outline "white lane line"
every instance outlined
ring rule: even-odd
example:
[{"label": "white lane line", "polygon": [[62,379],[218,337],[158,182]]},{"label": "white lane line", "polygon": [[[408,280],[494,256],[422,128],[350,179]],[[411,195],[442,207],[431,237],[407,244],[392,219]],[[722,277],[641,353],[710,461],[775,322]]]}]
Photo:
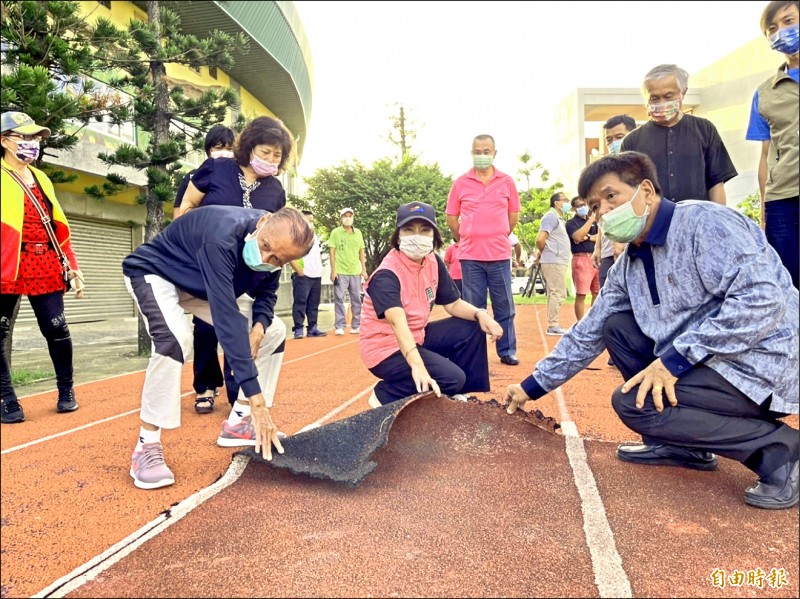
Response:
[{"label": "white lane line", "polygon": [[303,432],[320,426],[328,420],[332,418],[345,409],[357,401],[362,398],[374,388],[375,384],[372,384],[333,410],[316,421],[302,428],[297,432]]},{"label": "white lane line", "polygon": [[[204,488],[174,506],[124,539],[59,579],[31,597],[35,598],[54,597],[60,598],[66,596],[92,580],[167,528],[181,519],[197,507],[239,479],[250,461],[249,456],[236,456],[223,477],[208,487]],[[362,398],[373,389],[374,383],[318,420],[304,427],[300,432],[319,426]]]},{"label": "white lane line", "polygon": [[[123,417],[139,412],[140,408],[99,420],[65,431],[51,435],[0,451],[0,456],[63,436]],[[357,342],[357,340],[353,340],[336,346],[284,362],[283,365],[289,364],[315,356]],[[192,391],[181,394],[181,398],[191,395],[195,392]],[[91,381],[91,383],[117,378],[118,377],[109,377],[106,379],[101,379],[98,381]],[[347,406],[345,405],[337,409],[339,412]],[[82,383],[79,387],[86,384],[90,383]],[[309,427],[313,428],[310,424]]]},{"label": "white lane line", "polygon": [[247,456],[236,456],[223,477],[208,487],[200,490],[171,508],[167,512],[160,515],[155,519],[99,555],[85,563],[36,594],[31,597],[64,597],[86,583],[90,581],[157,535],[180,520],[194,509],[238,480],[244,471],[250,460]]},{"label": "white lane line", "polygon": [[[584,532],[591,559],[596,584],[600,597],[628,598],[633,596],[628,577],[623,567],[621,557],[617,551],[613,533],[593,474],[588,464],[584,443],[578,432],[575,422],[571,419],[561,387],[552,391],[557,399],[562,429],[566,438],[566,452],[573,472],[573,476],[581,501],[581,506],[584,522]],[[536,318],[540,336],[544,347],[549,349],[540,317],[540,311],[536,311]]]},{"label": "white lane line", "polygon": [[[0,451],[0,455],[3,455],[63,436],[120,418],[140,412],[140,407],[136,409],[95,421],[86,424],[78,427],[57,433],[16,446]],[[181,398],[185,397],[194,393],[194,391],[182,394]]]}]

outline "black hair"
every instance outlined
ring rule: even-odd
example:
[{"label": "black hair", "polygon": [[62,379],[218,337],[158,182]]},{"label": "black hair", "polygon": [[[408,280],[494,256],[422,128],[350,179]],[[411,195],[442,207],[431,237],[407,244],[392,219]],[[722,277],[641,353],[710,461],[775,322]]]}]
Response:
[{"label": "black hair", "polygon": [[583,199],[580,195],[573,197],[570,201],[571,205],[573,208],[577,208],[576,203],[583,201]]},{"label": "black hair", "polygon": [[774,20],[776,14],[781,10],[792,5],[797,6],[800,10],[800,1],[796,0],[774,0],[768,4],[763,11],[760,24],[762,32],[766,35],[768,29]]},{"label": "black hair", "polygon": [[554,207],[556,202],[562,200],[562,195],[566,200],[566,194],[563,192],[559,191],[552,195],[550,199],[550,208]]},{"label": "black hair", "polygon": [[621,114],[610,117],[603,126],[603,130],[607,130],[617,126],[620,124],[624,124],[628,132],[633,131],[637,126],[634,118],[626,114]]},{"label": "black hair", "polygon": [[608,174],[615,174],[626,184],[635,188],[645,179],[650,180],[657,194],[661,195],[661,189],[657,176],[656,167],[648,156],[642,153],[630,151],[615,154],[607,155],[593,162],[582,170],[578,183],[578,192],[581,197],[586,198],[593,187],[599,179]]},{"label": "black hair", "polygon": [[[433,234],[434,250],[437,251],[443,247],[444,242],[438,227],[433,227],[434,235]],[[401,228],[396,228],[391,237],[389,243],[391,247],[399,250],[399,240]],[[424,219],[415,219],[408,222],[423,221],[430,226],[430,222]]]},{"label": "black hair", "polygon": [[235,134],[232,129],[224,125],[214,125],[207,133],[205,137],[204,149],[207,156],[209,156],[211,149],[217,146],[228,146],[232,147],[235,139]]},{"label": "black hair", "polygon": [[279,173],[284,170],[284,166],[289,159],[293,146],[293,140],[291,135],[281,122],[270,117],[263,116],[256,118],[249,123],[240,134],[234,147],[234,157],[239,165],[246,166],[250,164],[251,155],[255,147],[259,145],[265,145],[280,146],[282,150],[282,156],[278,167]]}]

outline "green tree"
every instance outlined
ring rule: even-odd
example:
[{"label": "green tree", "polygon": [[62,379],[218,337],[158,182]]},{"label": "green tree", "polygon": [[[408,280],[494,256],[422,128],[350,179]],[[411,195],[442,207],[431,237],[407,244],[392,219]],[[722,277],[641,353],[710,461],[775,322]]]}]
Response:
[{"label": "green tree", "polygon": [[760,192],[756,191],[745,198],[737,204],[737,209],[760,226],[762,221]]},{"label": "green tree", "polygon": [[553,194],[563,189],[563,184],[559,182],[550,183],[550,172],[539,162],[535,162],[527,149],[518,159],[522,166],[516,172],[524,178],[525,187],[520,192],[520,200],[521,206],[520,217],[516,229],[516,233],[529,255],[533,252],[535,245],[535,240],[539,230],[541,218],[550,208],[549,201]]},{"label": "green tree", "polygon": [[[94,81],[83,75],[102,68],[103,63],[96,55],[96,51],[113,45],[117,40],[97,35],[96,30],[88,25],[77,1],[42,2],[5,0],[0,5],[0,35],[4,73],[0,79],[0,111],[18,111],[26,113],[38,124],[48,127],[52,135],[41,141],[41,151],[35,165],[45,171],[54,183],[74,181],[78,176],[75,172],[69,174],[46,163],[53,155],[49,150],[71,151],[78,142],[82,130],[92,119],[101,119],[107,114],[117,110],[123,117],[126,109],[111,96],[100,92]],[[14,326],[20,304],[19,300],[13,312],[5,346],[7,357],[11,362]]]},{"label": "green tree", "polygon": [[397,110],[397,114],[389,117],[392,124],[391,130],[387,136],[387,140],[398,148],[400,152],[400,159],[413,155],[411,151],[412,144],[416,138],[417,132],[415,127],[416,123],[408,115],[405,108],[402,104],[396,103]]},{"label": "green tree", "polygon": [[33,118],[36,123],[46,126],[51,130],[51,136],[42,140],[40,155],[35,165],[45,171],[54,183],[73,181],[79,176],[75,173],[68,174],[45,163],[46,159],[54,155],[46,150],[72,150],[78,142],[82,130],[90,121],[103,119],[106,114],[116,113],[118,118],[128,118],[127,107],[120,103],[117,96],[101,91],[102,87],[86,75],[106,68],[102,53],[120,41],[103,30],[99,32],[88,24],[78,1],[3,1],[1,5],[0,37],[3,43],[2,64],[12,67],[2,77],[0,96],[1,111],[14,110],[24,112]]},{"label": "green tree", "polygon": [[[229,70],[234,64],[233,52],[246,53],[249,49],[248,41],[243,32],[233,36],[216,29],[203,38],[183,33],[179,16],[156,0],[147,1],[148,21],[132,18],[123,32],[106,20],[98,20],[97,29],[118,41],[113,49],[104,49],[100,54],[114,74],[109,83],[112,87],[123,90],[132,97],[132,118],[139,131],[144,133],[145,145],[122,144],[114,152],[98,156],[107,164],[131,167],[145,172],[147,181],[138,198],[147,208],[144,241],[151,241],[164,227],[164,202],[173,200],[181,174],[181,161],[190,150],[202,147],[205,132],[211,125],[224,121],[228,110],[239,105],[238,95],[232,88],[207,89],[197,96],[187,95],[182,87],[169,85],[166,68],[170,64],[187,66],[191,68],[214,67]],[[112,189],[93,186],[84,189],[89,196],[101,199],[113,192],[113,187],[128,183],[118,176],[111,184]],[[149,340],[141,317],[139,323],[139,353],[149,352]]]},{"label": "green tree", "polygon": [[395,229],[397,208],[402,204],[417,201],[428,203],[434,206],[437,212],[437,220],[441,231],[447,231],[444,210],[452,179],[442,174],[438,164],[421,164],[415,157],[408,155],[398,163],[386,158],[376,161],[370,168],[356,161],[350,163],[342,162],[339,166],[317,170],[313,176],[305,180],[308,189],[304,197],[295,200],[297,207],[313,209],[316,221],[327,232],[340,225],[340,210],[346,206],[355,210],[355,226],[361,230],[365,240],[367,269],[371,273],[389,250],[389,239]]},{"label": "green tree", "polygon": [[[187,95],[182,87],[169,85],[166,69],[169,64],[183,65],[196,69],[203,67],[232,68],[234,52],[246,53],[249,48],[246,36],[242,32],[234,36],[217,30],[210,32],[208,37],[202,38],[182,33],[180,19],[176,13],[162,6],[158,0],[147,2],[148,20],[131,19],[125,31],[121,31],[108,21],[98,22],[98,27],[121,40],[114,49],[102,53],[108,65],[116,74],[109,83],[114,87],[126,91],[132,98],[132,118],[139,131],[145,133],[146,145],[121,144],[113,153],[99,155],[101,159],[110,165],[128,166],[145,172],[148,180],[138,200],[147,206],[145,241],[153,239],[163,228],[163,203],[173,199],[181,168],[180,161],[192,150],[201,147],[206,130],[214,124],[224,121],[228,110],[239,106],[238,94],[231,88],[207,89],[195,97]],[[108,194],[95,185],[84,189],[90,196],[101,198]]]}]

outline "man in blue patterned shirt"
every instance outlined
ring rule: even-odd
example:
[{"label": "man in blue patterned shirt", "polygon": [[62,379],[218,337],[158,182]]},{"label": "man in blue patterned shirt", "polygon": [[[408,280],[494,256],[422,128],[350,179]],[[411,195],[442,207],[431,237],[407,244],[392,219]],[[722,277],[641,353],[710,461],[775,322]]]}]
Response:
[{"label": "man in blue patterned shirt", "polygon": [[798,413],[798,293],[788,272],[758,226],[736,211],[709,201],[686,201],[676,204],[662,197],[654,165],[648,157],[633,151],[603,157],[585,168],[579,180],[579,196],[584,197],[610,239],[630,246],[611,268],[598,300],[521,384],[507,387],[508,413],[564,384],[607,349],[627,382],[612,393],[612,405],[624,424],[642,436],[644,445],[621,445],[616,452],[621,460],[633,463],[671,465],[711,471],[718,466],[715,454],[740,461],[759,476],[757,483],[745,491],[745,503],[767,509],[788,508],[798,503],[798,465],[800,435],[777,418]]}]

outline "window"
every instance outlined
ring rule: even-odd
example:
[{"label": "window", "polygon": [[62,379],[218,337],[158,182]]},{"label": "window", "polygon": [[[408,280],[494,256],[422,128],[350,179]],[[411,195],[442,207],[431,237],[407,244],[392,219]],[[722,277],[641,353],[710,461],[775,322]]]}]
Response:
[{"label": "window", "polygon": [[[127,122],[117,125],[112,123],[110,117],[104,115],[100,121],[92,119],[87,125],[87,130],[93,132],[101,134],[104,138],[109,138],[112,142],[136,144],[136,131],[133,123]],[[91,79],[93,86],[91,93],[92,99],[108,106],[131,103],[131,96],[121,91],[111,87],[100,81]],[[79,97],[83,94],[84,78],[75,83],[58,82],[57,90]]]}]

